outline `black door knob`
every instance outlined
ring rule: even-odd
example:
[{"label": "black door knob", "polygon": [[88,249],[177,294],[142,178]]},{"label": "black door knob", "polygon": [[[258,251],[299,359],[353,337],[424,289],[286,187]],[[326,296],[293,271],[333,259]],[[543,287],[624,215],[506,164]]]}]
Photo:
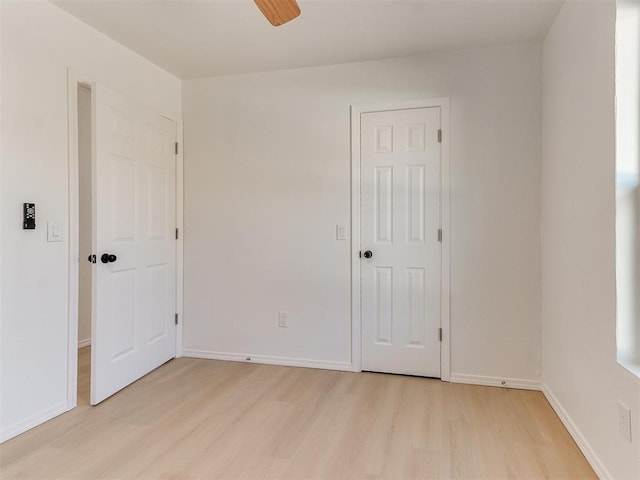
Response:
[{"label": "black door knob", "polygon": [[102,263],[106,264],[107,263],[111,263],[116,261],[117,259],[116,255],[113,254],[103,253],[100,258]]},{"label": "black door knob", "polygon": [[368,259],[372,258],[373,254],[372,251],[368,250],[366,250],[363,254],[363,256],[367,259]]}]

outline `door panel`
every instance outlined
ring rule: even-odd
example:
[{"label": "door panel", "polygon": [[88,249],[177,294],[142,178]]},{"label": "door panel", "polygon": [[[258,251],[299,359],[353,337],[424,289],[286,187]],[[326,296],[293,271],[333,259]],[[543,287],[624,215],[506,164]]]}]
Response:
[{"label": "door panel", "polygon": [[440,223],[440,188],[441,146],[437,139],[440,126],[440,107],[361,113],[361,249],[373,251],[372,259],[362,258],[361,264],[362,298],[362,368],[366,370],[440,377],[440,311],[441,247],[437,234]]},{"label": "door panel", "polygon": [[376,238],[376,243],[392,243],[393,227],[393,168],[388,166],[375,168],[375,188],[374,193],[375,199],[374,208],[375,208]]},{"label": "door panel", "polygon": [[425,268],[406,268],[407,301],[408,313],[407,318],[409,329],[408,345],[424,347],[425,317],[425,305],[426,301],[425,296]]},{"label": "door panel", "polygon": [[[175,356],[176,248],[173,232],[175,227],[175,154],[176,124],[137,102],[100,85],[95,85],[94,102],[93,236],[97,262],[94,266],[91,392],[91,404],[98,403]],[[116,255],[115,262],[102,263],[101,258],[104,253]]]},{"label": "door panel", "polygon": [[392,273],[392,269],[387,267],[376,267],[374,271],[375,279],[375,291],[374,295],[375,301],[376,329],[376,343],[392,345],[393,315],[392,306],[393,300],[392,287],[393,289]]}]

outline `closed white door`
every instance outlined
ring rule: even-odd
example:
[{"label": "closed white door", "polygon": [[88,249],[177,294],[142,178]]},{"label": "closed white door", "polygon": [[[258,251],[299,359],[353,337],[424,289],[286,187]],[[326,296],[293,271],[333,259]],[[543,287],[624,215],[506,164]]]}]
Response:
[{"label": "closed white door", "polygon": [[137,102],[100,85],[95,85],[94,98],[93,212],[93,249],[95,253],[92,326],[91,404],[98,403],[175,356],[176,269],[175,212],[175,156],[176,124]]},{"label": "closed white door", "polygon": [[361,260],[362,370],[436,377],[440,377],[440,305],[441,283],[441,244],[439,240],[441,174],[440,107],[432,107],[367,113],[361,113]]}]

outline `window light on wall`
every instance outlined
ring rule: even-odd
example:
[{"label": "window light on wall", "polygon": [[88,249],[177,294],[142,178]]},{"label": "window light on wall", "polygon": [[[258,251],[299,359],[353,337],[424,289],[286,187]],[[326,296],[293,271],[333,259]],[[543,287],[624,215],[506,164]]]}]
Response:
[{"label": "window light on wall", "polygon": [[616,35],[616,279],[617,301],[617,350],[618,362],[640,377],[640,0],[619,0],[617,6]]}]

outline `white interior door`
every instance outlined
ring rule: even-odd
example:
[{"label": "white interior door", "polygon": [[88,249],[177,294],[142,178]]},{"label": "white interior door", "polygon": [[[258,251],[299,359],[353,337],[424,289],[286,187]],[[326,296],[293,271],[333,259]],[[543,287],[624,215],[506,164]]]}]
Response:
[{"label": "white interior door", "polygon": [[438,234],[440,226],[441,144],[438,139],[441,113],[439,107],[361,113],[361,262],[362,370],[440,377],[440,305],[441,283],[441,245]]},{"label": "white interior door", "polygon": [[176,124],[135,101],[97,84],[93,95],[94,163],[92,180],[93,206],[93,250],[96,254],[93,291],[91,380],[91,404],[98,403],[175,356],[176,268],[175,156]]}]

